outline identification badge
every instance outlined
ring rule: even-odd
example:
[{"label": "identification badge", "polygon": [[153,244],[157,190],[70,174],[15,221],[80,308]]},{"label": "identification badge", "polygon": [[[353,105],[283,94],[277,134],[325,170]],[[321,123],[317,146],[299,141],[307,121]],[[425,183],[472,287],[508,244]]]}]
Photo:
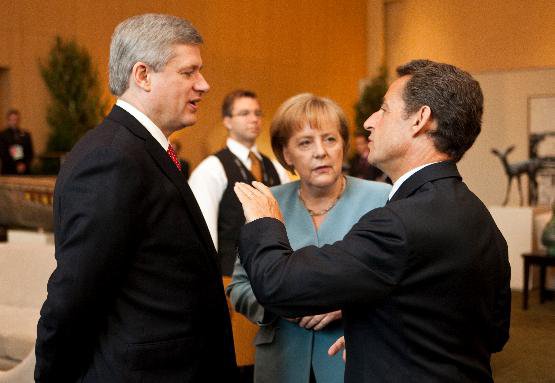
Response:
[{"label": "identification badge", "polygon": [[22,145],[11,145],[9,149],[10,154],[13,160],[16,161],[23,159],[24,155],[24,153]]}]

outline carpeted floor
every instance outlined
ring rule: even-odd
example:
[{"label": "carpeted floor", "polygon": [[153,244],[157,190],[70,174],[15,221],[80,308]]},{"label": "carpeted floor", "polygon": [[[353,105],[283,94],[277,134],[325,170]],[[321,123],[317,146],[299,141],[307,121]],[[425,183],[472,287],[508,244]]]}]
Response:
[{"label": "carpeted floor", "polygon": [[499,353],[494,355],[492,359],[493,374],[496,383],[555,383],[555,300],[549,300],[542,304],[539,303],[539,290],[530,291],[529,308],[525,312],[522,308],[522,293],[513,292],[512,303],[510,338],[504,349]]}]

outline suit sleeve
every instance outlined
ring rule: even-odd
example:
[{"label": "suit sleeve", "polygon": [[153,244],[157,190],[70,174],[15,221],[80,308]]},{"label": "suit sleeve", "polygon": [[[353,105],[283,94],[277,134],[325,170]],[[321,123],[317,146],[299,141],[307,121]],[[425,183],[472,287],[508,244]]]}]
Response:
[{"label": "suit sleeve", "polygon": [[137,212],[141,210],[141,193],[140,176],[130,160],[125,159],[112,149],[103,149],[92,152],[64,174],[64,181],[60,184],[55,197],[56,259],[58,265],[48,281],[48,296],[42,308],[37,330],[35,378],[37,382],[56,382],[77,381],[93,352],[93,340],[98,339],[98,332],[103,322],[107,310],[117,291],[118,281],[125,277],[130,252],[132,235],[137,236],[140,229],[135,226]]},{"label": "suit sleeve", "polygon": [[497,267],[497,270],[502,270],[496,291],[496,296],[493,309],[492,329],[488,332],[492,338],[490,352],[500,352],[509,339],[511,300],[510,280],[511,272],[510,265],[508,259],[508,252],[507,245],[501,234],[498,237],[498,250],[503,256],[499,257],[500,263]]},{"label": "suit sleeve", "polygon": [[235,264],[231,282],[226,289],[226,293],[230,298],[230,300],[235,310],[245,316],[252,322],[258,325],[263,326],[272,322],[277,317],[270,312],[264,310],[264,307],[258,303],[255,296],[251,285],[245,270],[237,257]]},{"label": "suit sleeve", "polygon": [[293,251],[290,246],[284,225],[276,219],[263,218],[243,226],[239,242],[239,249],[241,261],[248,274],[256,298],[265,308],[281,316],[288,317],[302,316],[328,312],[356,304],[371,304],[389,295],[400,281],[407,263],[408,254],[404,227],[394,213],[386,209],[376,209],[366,214],[347,234],[343,240],[322,247],[310,246]]}]

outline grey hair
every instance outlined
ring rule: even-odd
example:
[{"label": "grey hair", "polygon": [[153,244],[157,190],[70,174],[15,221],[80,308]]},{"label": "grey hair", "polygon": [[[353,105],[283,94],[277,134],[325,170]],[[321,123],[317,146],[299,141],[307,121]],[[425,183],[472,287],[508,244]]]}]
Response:
[{"label": "grey hair", "polygon": [[133,66],[140,61],[148,65],[156,72],[161,71],[173,56],[173,45],[180,44],[200,45],[203,41],[202,37],[189,21],[175,16],[160,14],[143,14],[126,19],[117,26],[112,36],[109,63],[109,88],[113,95],[120,96],[126,91],[129,85],[129,79]]}]

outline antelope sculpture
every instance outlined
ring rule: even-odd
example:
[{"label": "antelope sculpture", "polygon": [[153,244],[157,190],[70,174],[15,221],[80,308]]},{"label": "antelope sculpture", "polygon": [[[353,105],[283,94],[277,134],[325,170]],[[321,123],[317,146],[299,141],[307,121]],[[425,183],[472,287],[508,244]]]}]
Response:
[{"label": "antelope sculpture", "polygon": [[[541,159],[537,158],[532,158],[528,160],[512,163],[508,162],[507,157],[515,148],[514,144],[508,148],[502,153],[495,148],[490,151],[498,157],[501,161],[508,179],[508,180],[505,198],[503,202],[503,206],[507,205],[512,181],[516,177],[517,181],[521,207],[523,204],[523,198],[522,187],[520,178],[522,174],[527,174],[530,182],[535,183],[536,181],[536,174],[539,169],[542,168],[543,163]],[[532,185],[531,192],[533,193],[537,193],[537,189],[536,185]],[[530,201],[537,201],[537,196],[531,196]]]}]

